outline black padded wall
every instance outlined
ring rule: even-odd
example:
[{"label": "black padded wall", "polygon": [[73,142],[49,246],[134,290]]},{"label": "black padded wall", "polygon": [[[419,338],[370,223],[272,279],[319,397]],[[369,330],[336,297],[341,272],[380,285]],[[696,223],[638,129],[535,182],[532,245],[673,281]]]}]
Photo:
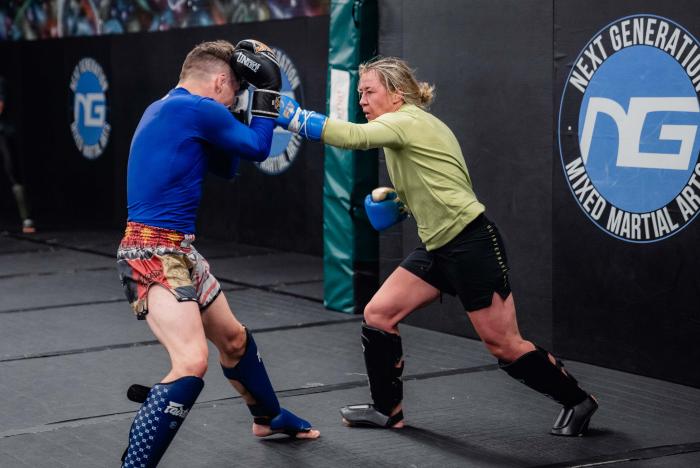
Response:
[{"label": "black padded wall", "polygon": [[[0,74],[4,79],[5,86],[4,109],[0,118],[0,124],[5,128],[1,130],[5,136],[10,154],[10,161],[13,173],[11,177],[23,179],[22,149],[18,138],[16,138],[17,132],[22,130],[19,126],[19,115],[21,107],[21,96],[14,84],[21,82],[22,71],[19,65],[21,60],[18,48],[8,47],[8,43],[0,41]],[[4,168],[0,170],[0,221],[15,226],[15,229],[19,228],[21,222],[13,196],[10,177]]]},{"label": "black padded wall", "polygon": [[[82,225],[108,225],[113,215],[114,154],[112,145],[107,146],[102,157],[91,161],[80,156],[71,135],[72,108],[69,85],[73,68],[82,57],[92,57],[101,63],[106,74],[110,75],[108,38],[97,37],[89,39],[68,39],[61,41],[33,41],[2,44],[3,56],[11,57],[12,69],[7,73],[9,93],[13,107],[13,118],[18,130],[14,138],[18,170],[22,172],[34,217],[51,224]],[[108,103],[112,94],[111,88],[107,93]]]},{"label": "black padded wall", "polygon": [[[126,168],[131,137],[145,108],[177,84],[181,65],[188,51],[199,42],[223,38],[234,43],[252,36],[284,51],[299,73],[302,103],[309,108],[324,109],[325,102],[328,38],[328,17],[312,17],[277,21],[174,30],[166,32],[0,43],[3,58],[0,70],[8,79],[13,101],[21,103],[16,119],[21,131],[17,138],[37,225],[122,227],[126,219]],[[229,182],[212,176],[207,181],[198,220],[198,234],[315,254],[322,252],[322,184],[323,172],[322,145],[302,142],[302,147],[288,170],[276,175],[265,174],[248,162],[241,164],[239,177]],[[111,126],[109,142],[100,157],[89,161],[78,152],[70,131],[73,112],[69,84],[73,69],[83,57],[92,57],[101,65],[109,83],[107,93],[107,120]],[[13,216],[11,203],[3,212],[3,218]]]},{"label": "black padded wall", "polygon": [[[398,0],[381,2],[380,53],[405,57],[418,72],[419,79],[435,83],[438,95],[431,110],[451,127],[461,143],[477,194],[487,207],[487,214],[500,226],[507,246],[520,327],[524,336],[554,350],[557,355],[698,386],[700,377],[692,365],[700,356],[695,337],[700,336],[700,276],[696,272],[700,259],[700,224],[695,218],[683,220],[682,204],[690,218],[700,211],[698,188],[691,179],[700,144],[696,86],[700,81],[699,35],[700,9],[696,2],[626,1],[599,0],[585,3],[572,0],[552,2],[504,0],[426,3],[418,1]],[[642,14],[657,19],[642,48],[652,49],[660,20],[669,24],[666,42],[675,28],[692,38],[681,52],[682,34],[674,52],[666,52],[666,65],[659,66],[657,58],[663,52],[634,51],[654,59],[637,60],[633,73],[616,59],[603,62],[623,79],[598,81],[592,95],[605,99],[602,105],[619,106],[617,120],[626,120],[633,97],[654,106],[678,106],[678,102],[643,101],[647,98],[684,98],[685,112],[656,108],[645,117],[642,140],[624,139],[622,162],[598,161],[599,183],[634,207],[640,203],[634,194],[652,199],[668,189],[669,173],[679,169],[673,157],[682,153],[678,135],[661,136],[662,125],[687,126],[694,137],[689,165],[681,168],[688,179],[684,205],[668,195],[668,218],[684,227],[661,239],[626,239],[605,232],[605,220],[611,210],[608,202],[601,229],[577,202],[562,165],[559,144],[560,131],[567,164],[582,148],[584,114],[566,98],[561,124],[559,119],[561,99],[571,70],[582,56],[584,74],[605,66],[583,52],[595,55],[598,46],[588,47],[600,32],[609,56],[613,55],[609,24]],[[474,336],[460,304],[448,296],[442,304],[434,304],[412,315],[407,322],[447,332]],[[384,279],[418,243],[414,223],[408,222],[381,235],[381,272]],[[609,116],[599,117],[604,134],[594,133],[594,145],[619,145],[618,131]],[[638,185],[633,171],[620,178],[638,152],[654,162],[632,167],[646,181]],[[681,95],[668,83],[669,77],[685,83]],[[625,27],[634,40],[632,20]],[[629,183],[624,190],[616,185],[617,180]],[[379,180],[389,184],[385,169]],[[667,64],[675,53],[678,64]],[[599,198],[590,199],[588,212]]]},{"label": "black padded wall", "polygon": [[[423,2],[416,0],[380,1],[380,54],[402,56],[416,69],[418,78],[436,85],[436,98],[430,110],[451,128],[460,142],[477,195],[487,208],[487,215],[500,227],[509,253],[512,283],[523,333],[546,346],[551,345],[551,242],[552,22],[552,3],[533,0],[489,0],[453,2]],[[460,303],[446,295],[443,304],[432,305],[410,317],[409,322],[449,332],[474,336]],[[397,265],[398,261],[418,244],[415,223],[410,221],[381,236],[382,273],[384,278]],[[402,243],[400,252],[395,246]]]},{"label": "black padded wall", "polygon": [[[559,152],[555,145],[553,182],[554,318],[554,340],[556,349],[570,357],[598,364],[699,386],[700,375],[695,364],[700,357],[697,339],[700,334],[700,277],[697,270],[700,260],[700,221],[692,221],[676,234],[655,242],[635,243],[613,237],[594,224],[579,206],[566,181]],[[582,50],[601,30],[606,54],[617,59],[611,50],[609,24],[618,22],[618,30],[622,30],[620,19],[627,16],[644,14],[667,19],[673,31],[675,22],[696,38],[700,37],[700,4],[692,1],[648,1],[622,2],[598,0],[587,2],[585,9],[577,1],[556,1],[555,6],[555,83],[557,112],[570,70]],[[609,79],[603,94],[608,99],[615,99],[622,89],[632,85]],[[650,181],[645,184],[630,184],[629,191],[655,192],[661,182]],[[642,151],[658,151],[654,146],[659,129],[639,145]],[[639,170],[659,178],[672,171],[666,169],[648,168]],[[635,89],[633,98],[656,94],[657,85],[649,89]],[[645,66],[648,80],[653,80],[658,64],[651,60]],[[591,157],[615,158],[615,146],[612,152]],[[625,179],[613,174],[610,178],[615,183]],[[569,100],[564,107],[564,116],[572,105]],[[569,85],[567,95],[579,93]],[[638,74],[629,81],[634,84],[641,78]],[[665,151],[678,151],[678,147],[668,146]],[[671,215],[682,220],[678,212],[671,210]],[[613,60],[609,58],[603,63],[613,67]],[[571,136],[564,135],[564,148]],[[636,48],[653,49],[648,44]],[[627,102],[620,99],[621,105],[627,108]],[[652,32],[649,37],[654,40],[657,34]]]}]

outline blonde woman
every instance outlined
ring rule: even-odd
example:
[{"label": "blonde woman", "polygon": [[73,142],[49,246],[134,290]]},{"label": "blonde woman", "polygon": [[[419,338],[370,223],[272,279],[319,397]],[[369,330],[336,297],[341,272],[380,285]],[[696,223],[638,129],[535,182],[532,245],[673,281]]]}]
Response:
[{"label": "blonde woman", "polygon": [[343,406],[341,413],[346,424],[399,428],[403,426],[402,397],[403,353],[398,323],[413,311],[437,299],[442,292],[458,296],[479,336],[505,372],[530,387],[554,399],[563,406],[551,430],[553,435],[574,436],[582,435],[598,405],[595,399],[580,388],[576,381],[550,353],[522,337],[519,332],[514,301],[509,282],[506,252],[497,226],[484,215],[485,207],[478,201],[457,138],[445,124],[426,110],[433,98],[434,87],[425,82],[419,82],[405,61],[387,56],[373,60],[359,67],[359,103],[369,123],[357,124],[337,120],[303,109],[292,99],[284,97],[278,124],[311,140],[348,149],[383,148],[389,175],[395,190],[374,191],[365,203],[371,223],[382,230],[404,218],[403,202],[416,220],[422,245],[415,249],[386,280],[365,308],[361,336],[373,404]]}]

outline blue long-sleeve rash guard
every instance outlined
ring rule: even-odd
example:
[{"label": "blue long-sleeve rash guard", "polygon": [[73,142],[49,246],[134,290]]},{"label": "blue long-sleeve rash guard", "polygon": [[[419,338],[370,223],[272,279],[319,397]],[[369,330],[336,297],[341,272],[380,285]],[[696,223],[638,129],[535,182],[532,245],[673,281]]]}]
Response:
[{"label": "blue long-sleeve rash guard", "polygon": [[128,220],[187,233],[194,233],[196,216],[201,197],[203,180],[209,166],[217,168],[216,174],[229,178],[234,176],[240,158],[256,161],[264,161],[270,150],[274,124],[273,119],[253,118],[249,127],[237,121],[223,105],[209,98],[193,95],[183,88],[174,88],[162,99],[151,104],[144,113],[133,137],[128,163],[127,184]]}]

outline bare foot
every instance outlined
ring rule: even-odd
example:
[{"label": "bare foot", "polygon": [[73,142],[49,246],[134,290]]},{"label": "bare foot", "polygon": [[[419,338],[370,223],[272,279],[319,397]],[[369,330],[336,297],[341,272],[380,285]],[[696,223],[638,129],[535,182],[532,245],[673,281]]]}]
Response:
[{"label": "bare foot", "polygon": [[[266,437],[275,434],[279,433],[283,433],[283,431],[275,431],[271,430],[269,426],[253,423],[252,428],[253,434],[257,437]],[[312,429],[307,432],[300,432],[294,435],[293,438],[304,439],[317,439],[320,435],[320,430]]]},{"label": "bare foot", "polygon": [[[396,423],[392,426],[390,427],[397,429],[403,428],[404,426],[404,422],[402,418],[401,420]],[[402,411],[402,407],[400,403],[396,408],[392,411],[390,416],[393,416],[397,414]]]}]

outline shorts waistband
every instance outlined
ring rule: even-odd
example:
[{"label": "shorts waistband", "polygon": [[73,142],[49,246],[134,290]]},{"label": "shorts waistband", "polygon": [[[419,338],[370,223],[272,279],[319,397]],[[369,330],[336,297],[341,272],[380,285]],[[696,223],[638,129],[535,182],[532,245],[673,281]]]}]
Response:
[{"label": "shorts waistband", "polygon": [[164,228],[146,225],[141,223],[133,222],[127,222],[127,224],[121,244],[126,245],[166,246],[187,248],[194,242],[195,238],[194,234],[187,234]]},{"label": "shorts waistband", "polygon": [[484,226],[490,222],[483,212],[474,219],[463,229],[461,233],[468,233],[474,230]]},{"label": "shorts waistband", "polygon": [[456,243],[460,242],[460,240],[471,235],[480,229],[482,229],[488,225],[491,221],[484,215],[486,214],[481,213],[462,229],[458,234],[445,244],[434,251],[443,251],[450,248]]}]

